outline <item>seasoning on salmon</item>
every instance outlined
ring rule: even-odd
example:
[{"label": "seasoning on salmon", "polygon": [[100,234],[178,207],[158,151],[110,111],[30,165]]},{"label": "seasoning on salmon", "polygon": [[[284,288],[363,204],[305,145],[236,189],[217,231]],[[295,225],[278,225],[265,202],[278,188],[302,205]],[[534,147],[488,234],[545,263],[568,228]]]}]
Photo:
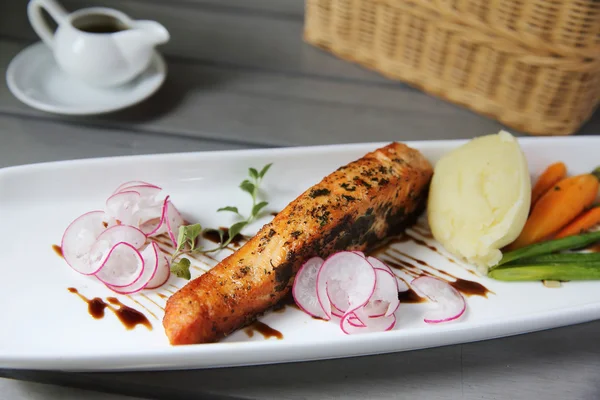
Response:
[{"label": "seasoning on salmon", "polygon": [[393,143],[367,154],[360,159],[340,168],[306,191],[291,203],[244,245],[208,272],[190,282],[168,300],[163,321],[166,334],[173,345],[215,342],[249,323],[280,301],[290,290],[296,273],[304,262],[314,256],[326,257],[337,251],[344,250],[369,251],[390,236],[398,234],[414,223],[425,207],[428,189],[433,171],[431,165],[420,152],[401,143]]}]

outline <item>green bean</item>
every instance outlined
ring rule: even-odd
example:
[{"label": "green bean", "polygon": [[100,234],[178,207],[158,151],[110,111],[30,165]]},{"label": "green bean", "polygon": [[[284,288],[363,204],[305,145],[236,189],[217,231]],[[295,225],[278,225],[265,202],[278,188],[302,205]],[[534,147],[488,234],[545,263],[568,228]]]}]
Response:
[{"label": "green bean", "polygon": [[577,263],[600,262],[600,253],[561,253],[557,254],[550,254],[520,259],[502,265],[507,267],[514,265],[542,264],[549,263],[553,264],[572,263]]},{"label": "green bean", "polygon": [[500,266],[489,272],[489,276],[494,279],[505,281],[530,281],[551,280],[564,281],[587,280],[596,280],[600,279],[600,262],[560,262],[556,263],[546,262],[548,263],[530,264],[506,265]]},{"label": "green bean", "polygon": [[490,269],[492,270],[500,266],[514,261],[519,259],[528,258],[541,255],[549,254],[560,251],[579,249],[594,243],[600,240],[600,231],[597,232],[587,233],[534,244],[515,250],[505,253],[499,263]]}]

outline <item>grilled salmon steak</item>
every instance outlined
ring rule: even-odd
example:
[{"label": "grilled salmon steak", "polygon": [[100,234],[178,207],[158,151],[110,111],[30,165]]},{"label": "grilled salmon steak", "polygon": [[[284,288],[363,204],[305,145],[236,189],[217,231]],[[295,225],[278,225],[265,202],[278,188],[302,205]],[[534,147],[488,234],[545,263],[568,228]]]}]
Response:
[{"label": "grilled salmon steak", "polygon": [[307,259],[314,256],[326,257],[337,251],[344,250],[368,251],[382,243],[386,237],[398,234],[415,222],[418,216],[424,211],[429,184],[433,171],[431,165],[420,152],[401,143],[392,143],[340,168],[306,191],[293,201],[244,245],[209,271],[190,282],[167,300],[163,324],[170,343],[176,345],[214,342],[244,326],[276,304],[290,291],[296,272]]}]

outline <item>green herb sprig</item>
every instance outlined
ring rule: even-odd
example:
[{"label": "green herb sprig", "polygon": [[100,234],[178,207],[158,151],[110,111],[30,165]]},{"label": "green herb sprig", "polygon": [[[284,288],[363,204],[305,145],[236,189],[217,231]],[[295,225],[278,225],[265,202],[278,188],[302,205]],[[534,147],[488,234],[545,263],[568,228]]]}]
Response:
[{"label": "green herb sprig", "polygon": [[[229,227],[227,231],[221,229],[209,229],[215,231],[219,234],[220,240],[219,246],[205,252],[211,252],[221,250],[231,243],[235,236],[239,234],[244,227],[248,225],[256,219],[263,208],[267,206],[269,202],[263,201],[258,201],[260,185],[265,175],[273,164],[269,163],[262,168],[260,172],[254,168],[248,168],[249,179],[244,180],[239,186],[242,190],[250,195],[252,199],[252,205],[250,215],[247,217],[241,214],[236,206],[227,206],[219,208],[216,212],[232,212],[243,218],[243,220],[235,223]],[[227,238],[224,237],[227,232]]]},{"label": "green herb sprig", "polygon": [[201,248],[197,239],[202,231],[202,228],[200,224],[194,224],[192,225],[184,225],[179,227],[177,242],[177,247],[171,258],[171,272],[177,276],[188,280],[191,279],[190,267],[191,263],[189,259],[182,257],[179,261],[175,261],[179,256],[186,254],[190,254],[201,251]]},{"label": "green herb sprig", "polygon": [[[177,247],[171,258],[171,272],[177,276],[188,280],[191,279],[190,267],[191,263],[189,259],[181,256],[188,254],[199,253],[208,253],[217,251],[222,249],[229,245],[234,238],[240,233],[243,228],[255,220],[258,216],[263,208],[267,206],[269,202],[263,201],[259,201],[259,188],[265,175],[273,164],[269,163],[262,168],[260,172],[254,168],[248,168],[249,179],[244,180],[239,186],[243,191],[248,193],[252,199],[252,205],[250,215],[246,217],[240,213],[237,207],[233,206],[226,206],[218,209],[217,212],[232,212],[244,219],[235,223],[226,230],[222,229],[206,229],[204,232],[214,231],[218,233],[220,240],[219,246],[213,249],[203,250],[198,239],[199,235],[203,232],[200,224],[186,225],[179,228],[177,240]],[[177,261],[175,260],[179,257],[182,257]],[[227,238],[224,236],[227,232]]]}]

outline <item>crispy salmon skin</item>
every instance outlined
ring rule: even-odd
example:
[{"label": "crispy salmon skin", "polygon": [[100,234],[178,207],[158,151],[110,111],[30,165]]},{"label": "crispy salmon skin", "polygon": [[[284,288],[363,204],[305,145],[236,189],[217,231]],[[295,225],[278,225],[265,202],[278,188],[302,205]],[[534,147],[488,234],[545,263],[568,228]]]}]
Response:
[{"label": "crispy salmon skin", "polygon": [[400,233],[424,211],[429,183],[433,174],[432,166],[420,152],[401,143],[391,143],[337,170],[306,191],[293,201],[244,245],[208,272],[193,280],[168,299],[163,323],[166,334],[172,344],[177,345],[214,342],[251,322],[258,316],[276,304],[289,292],[296,272],[307,259],[314,256],[326,257],[337,251],[344,250],[368,251],[382,242],[386,237]]}]

